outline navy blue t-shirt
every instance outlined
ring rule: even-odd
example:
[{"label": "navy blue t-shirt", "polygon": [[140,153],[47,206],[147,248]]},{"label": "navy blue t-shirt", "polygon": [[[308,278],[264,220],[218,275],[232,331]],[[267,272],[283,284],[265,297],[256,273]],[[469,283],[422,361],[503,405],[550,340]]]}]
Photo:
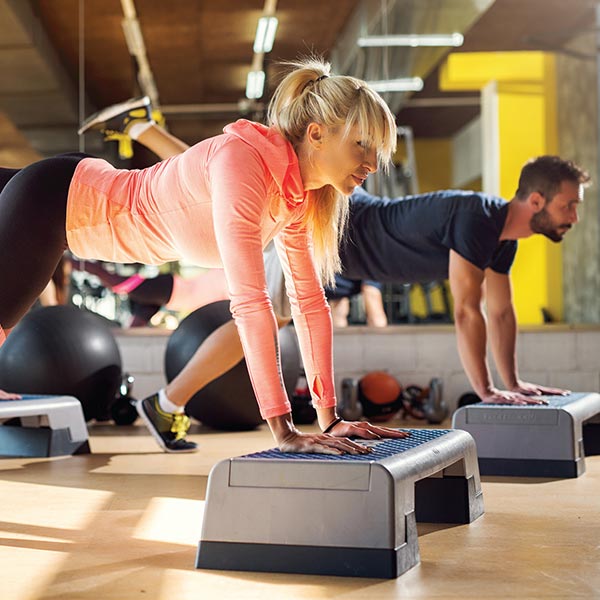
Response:
[{"label": "navy blue t-shirt", "polygon": [[508,212],[508,203],[503,199],[476,192],[456,190],[448,190],[394,199],[371,196],[359,187],[351,195],[349,226],[340,248],[343,277],[350,279],[370,279],[381,282],[414,283],[441,280],[448,278],[449,253],[451,249],[480,269],[490,268],[499,273],[509,273],[517,248],[516,240],[499,240]]}]

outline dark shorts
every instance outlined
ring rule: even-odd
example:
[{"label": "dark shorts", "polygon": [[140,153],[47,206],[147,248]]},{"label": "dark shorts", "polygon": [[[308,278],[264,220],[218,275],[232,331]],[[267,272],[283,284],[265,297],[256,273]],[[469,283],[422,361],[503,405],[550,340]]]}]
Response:
[{"label": "dark shorts", "polygon": [[345,278],[339,275],[335,275],[335,287],[331,288],[326,286],[325,290],[326,296],[328,300],[338,300],[344,298],[348,298],[360,294],[363,285],[370,285],[380,290],[383,288],[383,284],[370,280],[353,280]]}]

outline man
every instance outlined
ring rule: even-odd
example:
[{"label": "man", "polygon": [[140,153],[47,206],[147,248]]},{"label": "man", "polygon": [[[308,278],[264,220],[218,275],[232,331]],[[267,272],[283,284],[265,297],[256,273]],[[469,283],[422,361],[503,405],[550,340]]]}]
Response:
[{"label": "man", "polygon": [[[351,196],[349,229],[341,250],[342,276],[354,280],[371,280],[380,282],[411,283],[448,279],[454,299],[454,314],[459,352],[464,369],[475,392],[485,403],[539,404],[545,401],[534,396],[569,393],[563,390],[525,382],[519,378],[516,356],[517,326],[511,291],[510,271],[517,249],[517,240],[539,233],[558,243],[578,219],[577,208],[583,198],[583,188],[590,176],[573,163],[553,156],[542,156],[527,163],[522,170],[516,195],[511,202],[480,193],[461,191],[447,191],[397,199],[372,197],[358,187]],[[150,104],[147,99],[135,99],[114,107],[110,107],[90,118],[80,132],[90,129],[98,129],[113,136],[130,136],[165,159],[182,151],[188,146],[166,132],[149,118],[131,118],[135,111]],[[164,410],[174,405],[183,406],[193,394],[239,361],[244,356],[231,321],[211,335],[211,344],[202,344],[218,355],[227,354],[228,361],[212,361],[213,373],[194,368],[201,347],[185,369],[197,374],[196,385],[181,389],[169,385],[161,394],[168,397]],[[506,389],[499,389],[493,382],[486,355],[488,333],[498,369]],[[482,307],[485,294],[487,305],[487,320]],[[227,344],[227,353],[215,351]]]},{"label": "man", "polygon": [[[453,296],[458,348],[463,366],[474,390],[483,401],[522,404],[540,402],[527,396],[567,393],[565,391],[525,382],[519,378],[516,357],[516,339],[517,327],[509,274],[517,249],[517,240],[540,233],[557,243],[578,220],[577,209],[583,198],[583,188],[590,177],[573,163],[554,156],[542,156],[527,163],[522,170],[516,195],[511,202],[480,193],[452,190],[397,199],[376,198],[357,188],[351,197],[349,227],[340,255],[343,267],[341,275],[351,280],[372,279],[381,282],[412,283],[448,279]],[[486,345],[488,333],[498,370],[507,390],[501,390],[494,386],[486,357]],[[486,296],[487,320],[481,307]]]}]

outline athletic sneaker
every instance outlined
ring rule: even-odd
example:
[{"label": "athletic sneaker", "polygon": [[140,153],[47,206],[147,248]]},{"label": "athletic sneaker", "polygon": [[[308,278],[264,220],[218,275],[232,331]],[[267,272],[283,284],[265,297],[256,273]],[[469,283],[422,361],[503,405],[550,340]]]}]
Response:
[{"label": "athletic sneaker", "polygon": [[151,101],[148,96],[144,96],[130,99],[124,102],[110,106],[92,115],[86,119],[78,131],[79,136],[80,135],[90,130],[99,130],[105,135],[126,134],[131,125],[137,122],[148,122],[152,120],[152,112]]},{"label": "athletic sneaker", "polygon": [[138,413],[142,418],[150,431],[158,443],[166,452],[173,453],[178,453],[193,452],[197,450],[197,444],[186,440],[185,437],[190,427],[191,422],[188,416],[183,413],[169,413],[164,411],[160,408],[158,394],[155,394],[138,402],[136,406]]}]

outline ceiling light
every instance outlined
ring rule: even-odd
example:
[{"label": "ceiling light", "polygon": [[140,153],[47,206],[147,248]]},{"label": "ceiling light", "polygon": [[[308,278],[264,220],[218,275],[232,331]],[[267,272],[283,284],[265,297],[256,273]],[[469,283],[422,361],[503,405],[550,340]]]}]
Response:
[{"label": "ceiling light", "polygon": [[358,38],[357,43],[359,47],[376,47],[399,46],[417,47],[422,46],[452,46],[457,47],[462,45],[464,41],[463,35],[459,33],[454,33],[450,34],[410,34],[388,35],[379,35],[367,36]]},{"label": "ceiling light", "polygon": [[421,91],[423,88],[423,80],[417,76],[412,78],[406,78],[372,81],[368,82],[369,86],[378,93],[389,92],[402,92]]},{"label": "ceiling light", "polygon": [[259,19],[257,27],[253,49],[255,53],[267,53],[271,51],[273,46],[278,23],[278,18],[271,16],[264,16]]},{"label": "ceiling light", "polygon": [[262,97],[264,89],[265,75],[265,71],[250,71],[247,76],[246,95],[247,99],[257,99]]}]

